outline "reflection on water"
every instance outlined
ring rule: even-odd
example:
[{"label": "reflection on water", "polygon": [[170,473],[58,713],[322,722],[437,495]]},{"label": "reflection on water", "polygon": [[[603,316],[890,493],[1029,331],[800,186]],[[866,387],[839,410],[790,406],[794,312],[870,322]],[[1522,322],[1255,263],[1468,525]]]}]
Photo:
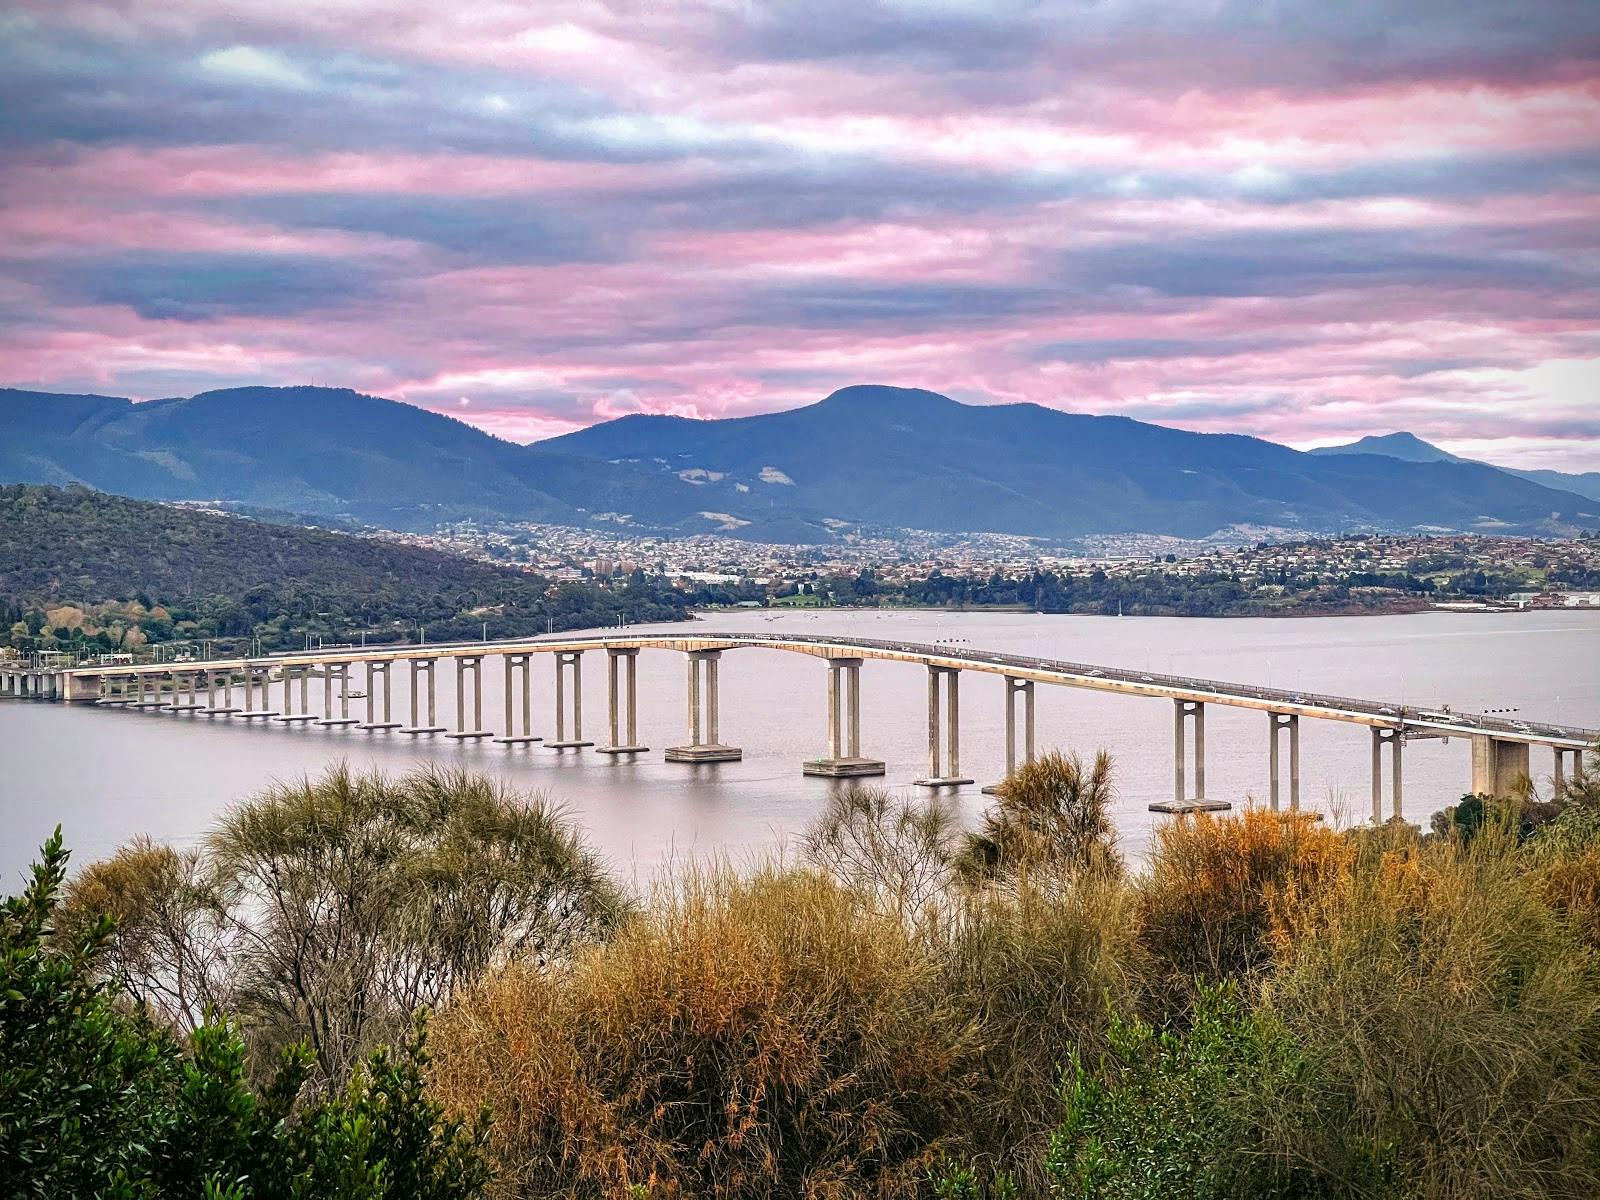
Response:
[{"label": "reflection on water", "polygon": [[[577,751],[467,743],[383,733],[14,701],[0,702],[0,877],[10,883],[57,821],[80,862],[103,855],[137,832],[184,844],[203,834],[218,811],[270,780],[318,772],[334,760],[397,772],[426,760],[490,771],[523,790],[541,790],[560,800],[622,873],[645,877],[667,858],[720,849],[739,857],[762,853],[805,826],[836,782],[801,777],[800,764],[825,748],[825,666],[811,657],[754,649],[727,652],[721,667],[722,739],[745,749],[743,762],[693,767],[662,762],[661,749],[685,739],[685,666],[678,653],[645,650],[638,663],[640,739],[653,750],[635,761]],[[1577,613],[1228,620],[828,611],[714,614],[701,624],[708,630],[850,634],[928,642],[953,639],[980,648],[1432,706],[1446,701],[1461,710],[1517,709],[1529,717],[1600,727],[1600,615]],[[1167,701],[1118,697],[1040,685],[1037,698],[1040,748],[1109,749],[1117,763],[1120,827],[1129,850],[1141,850],[1155,819],[1145,805],[1171,794],[1171,708]],[[906,790],[925,764],[926,674],[917,666],[868,661],[862,671],[863,753],[888,761],[887,786]],[[1354,820],[1368,811],[1367,732],[1357,726],[1308,721],[1302,724],[1302,803]],[[1210,796],[1241,802],[1266,790],[1267,718],[1259,713],[1211,706],[1207,721],[1207,779]],[[1002,679],[968,673],[962,678],[962,767],[981,783],[996,780],[1004,762]],[[1470,780],[1467,742],[1408,743],[1405,766],[1406,814],[1416,822],[1460,795]],[[605,739],[604,655],[585,655],[585,735]],[[535,733],[549,733],[553,664],[535,659]],[[502,662],[485,662],[484,722],[501,721]],[[442,724],[454,719],[454,671],[441,662],[438,703]],[[395,716],[408,712],[407,671],[393,671]],[[985,799],[974,786],[959,795],[970,816]],[[1535,775],[1549,776],[1549,753],[1535,750]],[[321,682],[309,688],[313,711],[321,704]]]}]

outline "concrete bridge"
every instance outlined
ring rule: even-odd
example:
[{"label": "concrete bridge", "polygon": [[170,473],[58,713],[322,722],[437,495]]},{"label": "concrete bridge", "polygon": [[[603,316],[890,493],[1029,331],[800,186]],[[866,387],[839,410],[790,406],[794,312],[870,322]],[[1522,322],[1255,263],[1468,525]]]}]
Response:
[{"label": "concrete bridge", "polygon": [[[1408,739],[1457,736],[1470,740],[1472,792],[1509,796],[1530,776],[1530,747],[1550,749],[1557,783],[1583,771],[1583,752],[1600,741],[1598,730],[1179,676],[1019,655],[888,640],[829,636],[687,632],[638,634],[614,633],[391,647],[330,648],[260,657],[170,663],[38,667],[0,663],[0,695],[216,715],[250,721],[305,722],[399,733],[576,750],[595,745],[582,730],[583,655],[604,653],[607,667],[608,739],[595,752],[614,755],[645,754],[637,729],[636,659],[643,649],[682,652],[687,670],[686,741],[664,750],[668,762],[705,763],[738,760],[743,750],[720,741],[718,675],[722,653],[746,647],[783,651],[825,660],[828,709],[825,752],[803,765],[804,774],[829,777],[882,776],[885,763],[862,752],[860,671],[868,659],[919,665],[928,673],[928,762],[919,785],[939,788],[973,783],[960,772],[960,679],[967,671],[1003,677],[1007,772],[1036,753],[1034,690],[1039,683],[1166,700],[1173,705],[1173,799],[1149,806],[1154,812],[1183,813],[1231,807],[1205,795],[1205,721],[1208,705],[1253,709],[1266,715],[1270,807],[1299,809],[1299,731],[1301,718],[1365,725],[1371,732],[1371,821],[1402,820],[1403,748]],[[553,662],[552,737],[533,733],[532,675],[539,654]],[[502,729],[485,726],[482,664],[493,655],[505,658]],[[438,723],[435,672],[453,662],[457,685],[454,727]],[[394,718],[390,674],[398,665],[410,674],[408,722]],[[360,716],[351,716],[351,672],[365,673]],[[322,681],[321,714],[311,712],[309,689],[314,675]],[[271,708],[272,687],[278,687],[280,708]]]}]

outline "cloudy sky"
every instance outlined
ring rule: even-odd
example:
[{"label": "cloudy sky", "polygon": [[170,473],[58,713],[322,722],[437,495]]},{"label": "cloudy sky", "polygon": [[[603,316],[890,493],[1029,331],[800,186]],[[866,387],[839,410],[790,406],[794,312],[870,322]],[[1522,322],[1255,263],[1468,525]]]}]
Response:
[{"label": "cloudy sky", "polygon": [[794,407],[851,381],[919,385],[977,403],[1024,400],[1310,445],[1398,429],[1513,465],[1600,469],[1600,6],[1588,0],[1016,3],[512,3],[478,0],[8,0],[0,6],[0,383],[151,398],[243,383],[327,383],[402,398],[526,441],[639,409],[709,416]]}]

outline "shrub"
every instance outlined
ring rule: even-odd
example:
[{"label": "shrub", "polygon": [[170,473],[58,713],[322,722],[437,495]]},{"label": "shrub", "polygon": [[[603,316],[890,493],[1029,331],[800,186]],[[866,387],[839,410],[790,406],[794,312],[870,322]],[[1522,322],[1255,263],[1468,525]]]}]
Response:
[{"label": "shrub", "polygon": [[1167,973],[1167,984],[1180,987],[1193,978],[1215,981],[1252,972],[1271,961],[1274,937],[1283,934],[1292,909],[1311,903],[1346,877],[1355,852],[1349,841],[1308,814],[1279,813],[1258,807],[1222,817],[1202,813],[1158,826],[1148,872],[1139,884],[1141,923],[1147,947]]},{"label": "shrub", "polygon": [[1043,1160],[1051,1129],[1061,1062],[1068,1053],[1095,1054],[1104,1046],[1108,1003],[1130,1008],[1140,1000],[1149,962],[1141,949],[1134,893],[1118,880],[1092,873],[1072,878],[1022,876],[1011,886],[964,890],[931,940],[951,1003],[968,1015],[981,1046],[976,1065],[981,1083],[969,1122],[980,1151],[973,1164],[984,1170],[1015,1176],[1018,1183],[1038,1189],[1044,1185]]},{"label": "shrub", "polygon": [[901,800],[885,789],[853,787],[834,792],[824,809],[801,839],[803,857],[879,910],[913,923],[931,916],[932,911],[950,899],[954,868],[953,860],[962,838],[953,801],[943,797],[919,804]]},{"label": "shrub", "polygon": [[492,965],[521,956],[549,961],[613,927],[626,908],[620,892],[557,811],[541,799],[520,797],[485,777],[428,768],[400,778],[353,773],[340,766],[318,779],[274,786],[228,813],[197,855],[137,842],[86,872],[69,890],[65,925],[76,929],[104,909],[117,917],[117,928],[98,961],[103,977],[180,1029],[200,1024],[206,1005],[221,1004],[238,1014],[259,1073],[267,1074],[283,1046],[303,1040],[313,1046],[317,1079],[336,1088],[372,1046],[403,1038],[417,1007],[435,1004]]},{"label": "shrub", "polygon": [[271,1085],[257,1095],[245,1081],[243,1045],[233,1024],[212,1017],[202,1022],[184,1045],[142,1015],[117,1005],[110,987],[93,979],[92,968],[113,927],[109,917],[89,922],[71,939],[54,937],[51,925],[67,860],[59,830],[46,845],[25,892],[0,906],[0,1193],[9,1196],[226,1197],[230,1200],[274,1200],[317,1195],[335,1200],[452,1200],[480,1195],[488,1177],[481,1150],[487,1132],[481,1111],[467,1124],[442,1119],[440,1107],[422,1093],[426,1060],[421,1026],[398,1054],[379,1051],[362,1065],[343,1094],[312,1103],[298,1103],[311,1058],[302,1046],[288,1050]]},{"label": "shrub", "polygon": [[1229,1196],[1258,1198],[1317,1195],[1320,1189],[1292,1169],[1275,1163],[1262,1149],[1262,1126],[1274,1094],[1295,1089],[1304,1067],[1286,1034],[1271,1021],[1246,1014],[1234,988],[1201,986],[1188,1028],[1155,1028],[1137,1018],[1112,1017],[1108,1052],[1094,1065],[1079,1054],[1070,1055],[1060,1090],[1065,1113],[1052,1140],[1047,1164],[1056,1195],[1067,1200],[1165,1200],[1178,1196],[1200,1200]]},{"label": "shrub", "polygon": [[868,911],[853,894],[818,874],[764,869],[745,879],[718,869],[692,873],[609,942],[581,952],[568,969],[544,973],[514,965],[460,998],[438,1017],[438,1090],[445,1101],[467,1110],[487,1099],[497,1115],[491,1143],[508,1193],[523,1196],[627,1196],[635,1186],[652,1196],[735,1197],[913,1195],[942,1151],[964,1143],[961,1116],[972,1107],[974,1044],[967,1020],[941,993],[935,963],[899,920]]},{"label": "shrub", "polygon": [[1114,798],[1111,758],[1102,750],[1088,767],[1080,757],[1051,751],[1015,769],[998,786],[994,807],[985,815],[981,829],[969,837],[958,864],[971,880],[987,879],[1024,869],[1100,870],[1119,873],[1122,863],[1116,848],[1116,830],[1109,811]]},{"label": "shrub", "polygon": [[1452,840],[1424,845],[1390,836],[1370,838],[1343,894],[1331,895],[1282,947],[1282,966],[1263,985],[1266,1010],[1287,1028],[1316,1066],[1311,1093],[1300,1110],[1285,1113],[1278,1140],[1280,1154],[1314,1164],[1325,1178],[1354,1189],[1380,1164],[1390,1180],[1385,1194],[1427,1198],[1587,1196],[1600,1191],[1600,975],[1595,956],[1543,902],[1523,872],[1513,836],[1487,827],[1467,848]]}]

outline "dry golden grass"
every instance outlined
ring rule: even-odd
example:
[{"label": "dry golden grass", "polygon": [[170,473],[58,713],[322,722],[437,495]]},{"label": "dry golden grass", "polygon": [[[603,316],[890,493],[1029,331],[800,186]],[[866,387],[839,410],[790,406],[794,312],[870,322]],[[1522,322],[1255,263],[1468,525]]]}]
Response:
[{"label": "dry golden grass", "polygon": [[1145,944],[1166,979],[1156,983],[1180,988],[1195,978],[1214,980],[1251,973],[1270,962],[1274,943],[1286,936],[1297,914],[1346,881],[1356,854],[1352,841],[1307,814],[1276,813],[1259,807],[1220,817],[1202,813],[1159,826],[1147,873],[1139,882],[1139,911]]},{"label": "dry golden grass", "polygon": [[437,1092],[448,1104],[469,1112],[486,1100],[494,1110],[493,1143],[505,1196],[624,1196],[641,1186],[649,1196],[742,1197],[913,1196],[941,1152],[968,1148],[962,1116],[972,1110],[979,1045],[971,1021],[941,986],[938,963],[899,920],[867,911],[850,892],[817,873],[763,869],[746,878],[718,868],[691,873],[609,943],[584,951],[568,968],[548,974],[518,966],[490,978],[440,1013],[433,1030]]},{"label": "dry golden grass", "polygon": [[1385,1181],[1381,1194],[1432,1200],[1502,1197],[1592,1196],[1600,1193],[1595,1151],[1600,1138],[1600,968],[1566,923],[1544,903],[1508,833],[1496,830],[1479,834],[1469,848],[1443,838],[1425,845],[1398,833],[1369,835],[1347,883],[1301,913],[1293,937],[1280,943],[1279,969],[1262,983],[1262,1004],[1291,1032],[1313,1064],[1302,1108],[1285,1114],[1277,1148],[1290,1162],[1315,1164],[1325,1177],[1357,1194],[1376,1179]]}]

